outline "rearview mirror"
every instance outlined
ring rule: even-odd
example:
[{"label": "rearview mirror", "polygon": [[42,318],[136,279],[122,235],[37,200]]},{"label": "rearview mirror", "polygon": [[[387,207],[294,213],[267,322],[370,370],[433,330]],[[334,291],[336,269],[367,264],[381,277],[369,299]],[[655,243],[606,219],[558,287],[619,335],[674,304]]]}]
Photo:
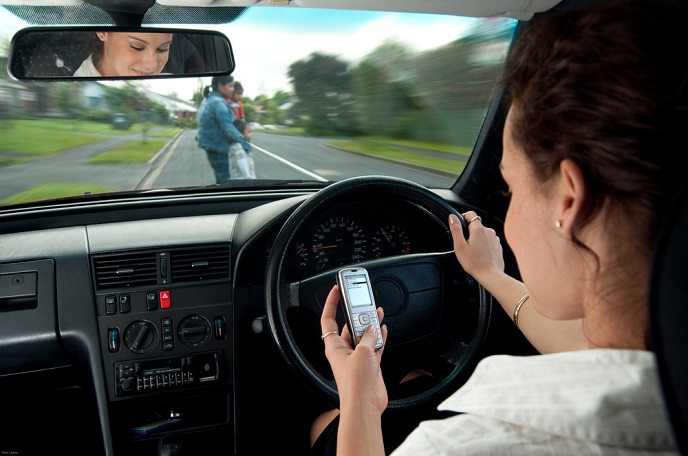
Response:
[{"label": "rearview mirror", "polygon": [[19,80],[74,79],[141,79],[190,76],[195,77],[231,74],[235,65],[230,43],[227,37],[220,32],[200,30],[149,28],[89,27],[69,28],[41,28],[21,29],[12,39],[10,52],[9,69],[12,76]]}]

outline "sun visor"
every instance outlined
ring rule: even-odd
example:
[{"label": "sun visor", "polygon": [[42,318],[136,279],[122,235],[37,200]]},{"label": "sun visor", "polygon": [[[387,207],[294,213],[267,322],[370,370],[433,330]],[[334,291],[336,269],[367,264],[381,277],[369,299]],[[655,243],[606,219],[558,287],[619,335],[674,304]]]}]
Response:
[{"label": "sun visor", "polygon": [[213,7],[248,6],[283,6],[311,8],[326,8],[333,9],[344,8],[348,10],[397,11],[431,13],[477,17],[491,17],[496,16],[507,17],[522,20],[529,20],[536,13],[545,11],[560,3],[562,0],[466,0],[462,1],[452,0],[320,0],[158,0],[157,4],[173,6],[207,6]]}]

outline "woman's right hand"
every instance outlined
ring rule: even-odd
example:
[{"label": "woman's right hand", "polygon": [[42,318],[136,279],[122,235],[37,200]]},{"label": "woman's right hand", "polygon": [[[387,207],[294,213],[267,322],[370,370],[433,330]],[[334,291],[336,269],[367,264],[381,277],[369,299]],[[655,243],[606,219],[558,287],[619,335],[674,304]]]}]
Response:
[{"label": "woman's right hand", "polygon": [[[340,298],[340,290],[336,284],[330,292],[326,300],[321,318],[321,326],[322,334],[328,334],[324,339],[326,356],[332,368],[340,398],[340,410],[349,407],[360,411],[372,405],[381,414],[387,406],[388,398],[386,389],[380,368],[380,363],[387,337],[387,329],[385,325],[381,325],[381,331],[383,342],[383,347],[376,351],[377,334],[371,330],[373,326],[369,326],[355,349],[352,348],[351,338],[345,326],[340,337],[337,322],[335,318]],[[383,308],[377,308],[379,323],[384,317]]]},{"label": "woman's right hand", "polygon": [[479,282],[484,283],[490,274],[503,274],[505,267],[502,247],[499,238],[493,229],[485,227],[475,212],[471,211],[462,214],[468,225],[469,239],[465,238],[461,224],[455,215],[449,214],[449,227],[452,235],[455,255],[465,271]]}]

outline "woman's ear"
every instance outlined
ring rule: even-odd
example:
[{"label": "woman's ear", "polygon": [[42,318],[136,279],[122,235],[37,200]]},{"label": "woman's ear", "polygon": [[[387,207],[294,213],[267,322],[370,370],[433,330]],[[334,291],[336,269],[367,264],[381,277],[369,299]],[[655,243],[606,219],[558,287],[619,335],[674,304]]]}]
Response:
[{"label": "woman's ear", "polygon": [[571,238],[571,233],[572,227],[577,217],[587,190],[583,173],[578,165],[572,159],[563,159],[559,165],[560,177],[558,192],[557,213],[561,214],[554,222],[555,226],[567,237]]}]

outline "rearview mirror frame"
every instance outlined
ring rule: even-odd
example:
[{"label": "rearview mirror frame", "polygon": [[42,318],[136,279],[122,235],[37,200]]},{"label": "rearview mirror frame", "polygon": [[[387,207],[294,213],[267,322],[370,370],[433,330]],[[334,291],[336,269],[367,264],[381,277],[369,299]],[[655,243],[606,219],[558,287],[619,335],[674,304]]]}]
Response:
[{"label": "rearview mirror frame", "polygon": [[[90,26],[88,27],[30,27],[19,30],[11,39],[8,63],[8,72],[14,79],[22,81],[42,81],[57,80],[61,81],[88,80],[126,80],[217,76],[230,74],[236,69],[231,43],[225,35],[218,31],[177,28]],[[140,34],[174,34],[168,47],[167,60],[158,73],[142,75],[125,75],[119,74],[101,75],[95,67],[91,65],[92,70],[85,75],[74,76],[74,72],[98,49],[98,34],[113,33],[129,33],[128,37]],[[194,56],[182,62],[182,54]]]}]

